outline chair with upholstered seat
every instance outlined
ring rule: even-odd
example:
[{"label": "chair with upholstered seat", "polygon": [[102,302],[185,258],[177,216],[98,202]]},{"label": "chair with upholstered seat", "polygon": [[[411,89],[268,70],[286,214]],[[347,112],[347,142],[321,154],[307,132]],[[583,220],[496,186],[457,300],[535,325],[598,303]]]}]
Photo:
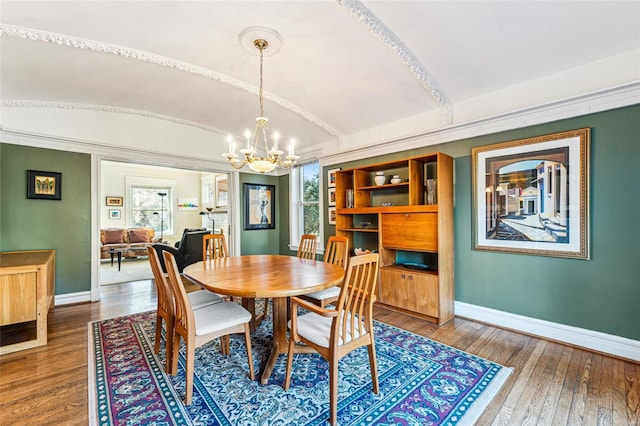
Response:
[{"label": "chair with upholstered seat", "polygon": [[195,355],[195,349],[218,337],[223,337],[235,333],[244,333],[249,369],[249,377],[254,381],[254,372],[249,323],[252,317],[251,313],[234,302],[221,302],[198,309],[193,309],[181,282],[174,256],[168,252],[163,253],[168,275],[168,280],[173,293],[176,307],[174,327],[174,335],[172,353],[172,371],[177,371],[180,338],[184,339],[186,350],[185,354],[186,364],[186,389],[185,404],[190,405],[192,401]]},{"label": "chair with upholstered seat", "polygon": [[210,259],[216,259],[225,257],[229,256],[226,240],[224,234],[210,234],[203,236],[202,255],[202,260],[207,260],[207,256]]},{"label": "chair with upholstered seat", "polygon": [[[293,362],[293,354],[296,343],[303,343],[316,351],[329,362],[330,424],[335,425],[337,420],[338,389],[338,361],[354,349],[363,346],[368,346],[369,362],[371,371],[373,392],[377,394],[379,390],[373,328],[373,304],[375,300],[375,289],[378,275],[379,255],[375,253],[350,258],[335,309],[322,308],[297,297],[291,297],[291,306],[290,335],[284,389],[288,391],[291,381],[291,374]],[[298,315],[298,307],[303,307],[311,312]]]},{"label": "chair with upholstered seat", "polygon": [[316,254],[317,236],[312,234],[306,234],[302,235],[297,253],[297,257],[315,260],[316,258]]},{"label": "chair with upholstered seat", "polygon": [[[172,350],[173,332],[175,316],[175,303],[172,291],[161,268],[157,252],[153,247],[147,247],[147,251],[148,257],[154,278],[154,282],[157,290],[157,308],[155,338],[154,352],[159,353],[161,342],[161,333],[163,321],[165,325],[166,357],[166,370],[168,374],[176,374],[171,368]],[[222,298],[211,292],[202,290],[193,292],[187,294],[193,309],[198,309],[213,304],[222,302]]]},{"label": "chair with upholstered seat", "polygon": [[[324,255],[324,262],[333,264],[345,269],[346,267],[348,256],[348,238],[340,236],[331,236],[328,240]],[[310,302],[322,307],[326,306],[337,301],[340,291],[340,286],[334,286],[317,292],[299,296],[299,297]]]}]

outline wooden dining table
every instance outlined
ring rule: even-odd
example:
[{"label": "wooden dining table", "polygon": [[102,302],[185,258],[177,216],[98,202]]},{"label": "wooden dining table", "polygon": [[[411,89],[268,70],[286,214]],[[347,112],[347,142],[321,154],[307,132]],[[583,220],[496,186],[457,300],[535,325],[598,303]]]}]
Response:
[{"label": "wooden dining table", "polygon": [[[341,283],[344,276],[344,270],[338,266],[320,261],[303,259],[294,256],[276,255],[244,255],[203,261],[187,266],[182,273],[186,278],[205,289],[219,294],[247,298],[272,298],[273,338],[271,352],[261,376],[261,384],[267,384],[279,354],[288,352],[287,326],[288,297],[312,293]],[[305,347],[298,345],[295,352],[307,352]]]}]

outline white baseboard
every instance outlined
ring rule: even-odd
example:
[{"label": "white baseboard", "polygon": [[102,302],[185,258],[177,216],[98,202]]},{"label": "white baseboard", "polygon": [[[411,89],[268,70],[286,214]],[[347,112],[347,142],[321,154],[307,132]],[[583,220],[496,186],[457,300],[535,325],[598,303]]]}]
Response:
[{"label": "white baseboard", "polygon": [[91,291],[82,291],[84,292],[71,293],[59,295],[56,295],[54,305],[57,306],[72,304],[86,302],[91,302]]},{"label": "white baseboard", "polygon": [[462,317],[545,338],[624,358],[640,362],[640,341],[590,330],[528,317],[456,301],[455,306],[456,316]]}]

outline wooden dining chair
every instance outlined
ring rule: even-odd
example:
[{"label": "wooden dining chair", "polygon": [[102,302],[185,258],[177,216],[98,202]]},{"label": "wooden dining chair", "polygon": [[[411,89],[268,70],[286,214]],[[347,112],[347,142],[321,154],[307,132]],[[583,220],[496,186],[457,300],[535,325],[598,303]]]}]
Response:
[{"label": "wooden dining chair", "polygon": [[203,237],[202,258],[203,260],[207,260],[207,254],[210,259],[216,259],[230,256],[229,254],[224,234],[208,234]]},{"label": "wooden dining chair", "polygon": [[[211,234],[203,236],[203,260],[207,260],[207,254],[210,259],[218,259],[228,257],[229,253],[224,234]],[[252,314],[251,327],[252,332],[260,325],[263,319],[267,316],[269,299],[264,299],[264,308],[261,314],[256,314],[256,304],[254,298],[242,298],[241,305]],[[237,298],[227,298],[230,300],[239,299]]]},{"label": "wooden dining chair", "polygon": [[316,254],[317,236],[312,234],[304,234],[301,238],[297,254],[297,257],[315,260],[316,258]]},{"label": "wooden dining chair", "polygon": [[249,323],[252,317],[251,313],[239,305],[233,302],[222,302],[194,310],[181,283],[179,274],[175,260],[171,253],[165,251],[164,258],[168,273],[168,280],[174,295],[176,308],[174,329],[172,371],[177,371],[178,357],[180,346],[180,337],[184,340],[186,348],[185,356],[186,360],[186,389],[185,404],[190,405],[192,401],[195,355],[195,348],[199,347],[215,338],[229,335],[235,333],[244,333],[248,360],[250,379],[254,380],[254,371]]},{"label": "wooden dining chair", "polygon": [[[161,333],[163,322],[165,327],[166,366],[165,369],[168,374],[175,374],[171,367],[172,355],[173,330],[174,326],[176,308],[173,293],[162,270],[160,261],[156,250],[152,247],[147,247],[147,252],[149,261],[152,271],[157,292],[157,309],[154,350],[156,354],[159,353],[161,342]],[[198,309],[213,304],[222,302],[222,298],[215,294],[204,290],[200,290],[187,294],[193,309]]]},{"label": "wooden dining chair", "polygon": [[[337,419],[338,389],[338,361],[354,349],[367,345],[374,393],[378,394],[379,390],[372,317],[378,273],[379,257],[377,253],[351,257],[348,262],[346,273],[335,309],[322,308],[296,297],[291,298],[290,336],[284,387],[285,391],[289,390],[295,343],[302,342],[316,351],[329,362],[330,392],[330,424],[335,426]],[[298,316],[297,307],[303,307],[311,312]]]},{"label": "wooden dining chair", "polygon": [[[331,236],[328,240],[324,255],[324,262],[333,264],[345,269],[347,264],[349,244],[348,238],[341,236]],[[301,298],[322,307],[324,307],[337,301],[341,287],[339,286],[333,286],[333,287],[309,294],[298,296]]]}]

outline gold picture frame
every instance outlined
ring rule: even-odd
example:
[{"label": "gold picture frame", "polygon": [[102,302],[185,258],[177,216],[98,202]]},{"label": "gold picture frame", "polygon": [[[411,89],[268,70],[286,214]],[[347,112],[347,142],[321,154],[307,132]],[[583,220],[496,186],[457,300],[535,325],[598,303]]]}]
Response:
[{"label": "gold picture frame", "polygon": [[589,172],[590,128],[580,129],[472,148],[473,173],[474,249],[510,253],[582,259],[589,259]]},{"label": "gold picture frame", "polygon": [[106,206],[123,206],[123,197],[109,196],[107,196],[106,199]]}]

